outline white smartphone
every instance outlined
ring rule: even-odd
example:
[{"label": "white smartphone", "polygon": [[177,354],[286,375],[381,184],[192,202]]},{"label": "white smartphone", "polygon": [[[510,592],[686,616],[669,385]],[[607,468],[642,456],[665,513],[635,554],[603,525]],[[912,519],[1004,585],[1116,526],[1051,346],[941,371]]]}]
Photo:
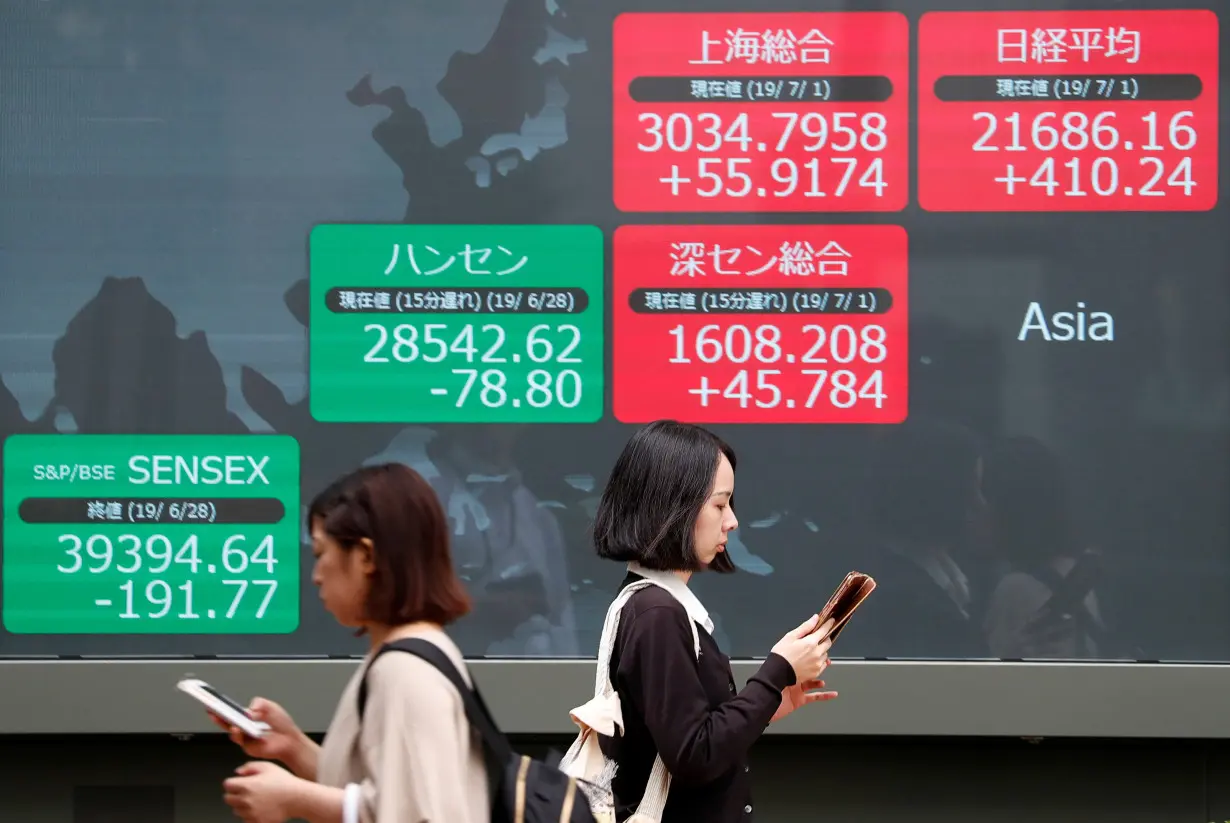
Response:
[{"label": "white smartphone", "polygon": [[267,724],[252,719],[245,707],[215,689],[203,680],[192,678],[179,681],[177,688],[202,703],[212,712],[243,731],[245,735],[254,738],[259,738],[271,728]]}]

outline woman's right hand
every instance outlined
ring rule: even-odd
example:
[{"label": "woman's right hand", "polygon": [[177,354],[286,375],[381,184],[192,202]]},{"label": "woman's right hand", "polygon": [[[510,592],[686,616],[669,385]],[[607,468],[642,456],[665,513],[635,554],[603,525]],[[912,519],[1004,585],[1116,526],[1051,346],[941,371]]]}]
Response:
[{"label": "woman's right hand", "polygon": [[817,626],[819,615],[814,615],[795,629],[790,631],[772,648],[772,652],[779,655],[789,662],[795,672],[796,684],[816,680],[828,665],[828,651],[832,642],[827,636],[834,624],[834,620],[830,618],[821,625]]},{"label": "woman's right hand", "polygon": [[280,761],[301,777],[310,777],[300,774],[300,770],[306,768],[310,759],[308,750],[314,748],[314,744],[299,728],[284,708],[275,702],[259,697],[253,700],[248,708],[248,714],[253,719],[267,724],[270,728],[259,738],[248,737],[244,732],[213,713],[208,713],[215,724],[228,733],[232,741],[241,747],[245,754],[251,758]]}]

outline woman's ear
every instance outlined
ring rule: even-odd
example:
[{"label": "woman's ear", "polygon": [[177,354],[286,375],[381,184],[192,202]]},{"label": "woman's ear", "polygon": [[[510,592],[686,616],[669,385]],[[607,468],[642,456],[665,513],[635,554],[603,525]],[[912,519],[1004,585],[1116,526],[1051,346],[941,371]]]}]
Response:
[{"label": "woman's ear", "polygon": [[373,574],[376,569],[374,554],[374,546],[373,541],[369,538],[364,537],[359,540],[353,550],[358,556],[357,558],[361,569],[364,574],[369,575]]}]

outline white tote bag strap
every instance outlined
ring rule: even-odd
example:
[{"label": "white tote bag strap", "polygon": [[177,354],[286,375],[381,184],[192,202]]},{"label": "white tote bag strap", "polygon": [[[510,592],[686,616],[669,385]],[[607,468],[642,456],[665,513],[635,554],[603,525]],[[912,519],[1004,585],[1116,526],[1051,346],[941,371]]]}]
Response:
[{"label": "white tote bag strap", "polygon": [[[659,754],[655,759],[641,800],[634,814],[626,823],[660,823],[668,799],[671,776]],[[612,609],[615,618],[608,612],[608,621],[613,628],[609,643],[605,635],[606,625],[600,649],[606,652],[604,660],[600,651],[599,675],[604,682],[604,687],[613,693],[614,689],[609,680],[609,665],[619,621],[619,615],[624,604],[620,602],[619,609]],[[699,634],[695,623],[689,615],[688,622],[693,636],[694,654],[699,658]],[[624,589],[629,594],[648,585],[659,585],[651,580],[639,580]]]},{"label": "white tote bag strap", "polygon": [[350,783],[344,788],[343,804],[342,823],[360,823],[360,810],[362,793],[360,784],[355,783]]},{"label": "white tote bag strap", "polygon": [[[612,603],[607,612],[600,641],[597,669],[595,675],[595,697],[614,693],[614,688],[610,681],[610,663],[622,611],[627,601],[635,592],[652,585],[660,585],[654,581],[643,578],[630,584],[622,590]],[[699,635],[695,621],[689,616],[687,621],[692,633],[694,654],[699,659],[700,649]],[[669,592],[665,586],[659,586]]]},{"label": "white tote bag strap", "polygon": [[656,756],[644,793],[635,813],[626,823],[660,823],[663,815],[670,787],[671,777],[661,757]]},{"label": "white tote bag strap", "polygon": [[598,781],[602,770],[596,762],[601,758],[597,738],[593,732],[598,731],[611,736],[622,732],[622,711],[618,695],[610,681],[609,668],[622,610],[633,593],[651,584],[647,581],[637,581],[621,590],[610,605],[606,614],[600,640],[592,700],[581,706],[574,708],[570,714],[580,730],[573,743],[560,761],[559,768],[570,776],[589,781]]},{"label": "white tote bag strap", "polygon": [[614,689],[610,681],[610,664],[617,635],[622,611],[627,602],[635,592],[654,584],[648,580],[638,580],[622,589],[611,604],[606,615],[600,640],[594,691],[594,696],[599,697],[613,693]]},{"label": "white tote bag strap", "polygon": [[[610,665],[622,611],[632,594],[648,586],[661,584],[649,579],[642,579],[634,582],[622,589],[608,608],[601,636],[595,676],[594,697],[587,705],[573,710],[574,721],[581,713],[591,716],[619,714],[614,720],[618,729],[622,730],[622,713],[616,690],[610,680]],[[669,792],[671,776],[660,756],[656,756],[644,793],[635,813],[626,823],[660,823]],[[593,780],[599,767],[595,761],[601,757],[597,739],[592,730],[582,725],[582,730],[560,763],[560,768],[571,776]],[[695,654],[699,657],[699,634],[695,623],[689,616],[688,621],[693,637]],[[609,773],[605,780],[599,779],[599,783],[609,784]]]}]

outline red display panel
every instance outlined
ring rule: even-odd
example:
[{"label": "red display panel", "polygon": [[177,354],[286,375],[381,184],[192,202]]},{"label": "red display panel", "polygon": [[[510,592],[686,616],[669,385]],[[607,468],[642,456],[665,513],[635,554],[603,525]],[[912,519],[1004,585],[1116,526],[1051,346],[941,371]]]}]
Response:
[{"label": "red display panel", "polygon": [[614,417],[627,424],[669,418],[698,423],[900,423],[907,417],[908,337],[908,263],[906,230],[897,226],[842,225],[774,226],[621,226],[614,235]]},{"label": "red display panel", "polygon": [[627,13],[616,17],[613,36],[614,111],[613,126],[614,203],[622,211],[765,212],[897,211],[905,207],[908,195],[908,22],[898,12],[836,12],[832,13]]},{"label": "red display panel", "polygon": [[919,39],[919,204],[930,211],[1201,211],[1215,207],[1218,187],[1218,20],[1209,10],[1125,11],[931,12],[921,17]]}]

